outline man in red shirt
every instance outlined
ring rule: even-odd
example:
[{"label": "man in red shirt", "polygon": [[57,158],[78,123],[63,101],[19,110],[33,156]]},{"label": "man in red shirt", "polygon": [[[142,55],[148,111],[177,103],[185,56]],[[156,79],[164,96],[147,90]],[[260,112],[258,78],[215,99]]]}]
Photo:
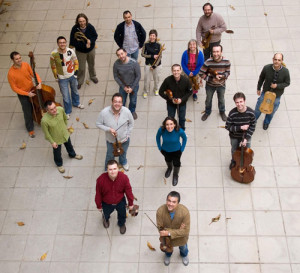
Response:
[{"label": "man in red shirt", "polygon": [[129,180],[129,178],[123,173],[119,171],[118,164],[116,160],[110,160],[107,164],[107,171],[98,177],[96,185],[96,189],[95,202],[98,209],[103,214],[103,224],[105,228],[108,228],[110,223],[109,220],[111,213],[116,209],[118,213],[118,225],[120,228],[120,233],[125,235],[126,229],[125,223],[126,221],[126,200],[124,194],[124,192],[128,201],[129,209],[133,209],[133,202],[134,198]]}]

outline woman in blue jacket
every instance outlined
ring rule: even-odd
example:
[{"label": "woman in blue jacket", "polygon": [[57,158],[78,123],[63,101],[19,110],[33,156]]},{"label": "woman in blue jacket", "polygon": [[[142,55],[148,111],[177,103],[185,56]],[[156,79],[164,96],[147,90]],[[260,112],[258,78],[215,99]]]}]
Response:
[{"label": "woman in blue jacket", "polygon": [[[163,122],[162,126],[158,130],[156,137],[157,146],[160,151],[164,155],[167,166],[167,171],[165,172],[165,176],[167,179],[170,175],[174,166],[172,185],[176,186],[178,182],[178,176],[181,164],[180,159],[183,152],[185,148],[187,140],[187,137],[183,129],[181,129],[177,123],[176,119],[171,117],[167,117]],[[161,145],[161,143],[161,137],[163,141]],[[180,138],[182,139],[182,143],[180,142]]]},{"label": "woman in blue jacket", "polygon": [[188,43],[188,49],[184,52],[182,56],[181,63],[183,70],[185,73],[189,78],[192,84],[193,90],[193,100],[195,101],[197,100],[197,96],[198,90],[200,87],[199,85],[200,81],[199,73],[200,69],[204,63],[204,57],[202,52],[198,50],[197,46],[197,42],[195,39],[191,39]]}]

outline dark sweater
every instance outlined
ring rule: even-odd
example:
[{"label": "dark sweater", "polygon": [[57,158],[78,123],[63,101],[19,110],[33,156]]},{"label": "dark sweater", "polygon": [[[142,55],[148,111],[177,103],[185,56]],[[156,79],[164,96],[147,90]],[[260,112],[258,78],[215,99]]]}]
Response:
[{"label": "dark sweater", "polygon": [[273,64],[267,64],[269,65],[265,65],[260,75],[257,86],[257,90],[260,90],[262,85],[263,85],[263,92],[268,91],[274,92],[276,95],[276,97],[280,97],[284,92],[284,88],[290,85],[290,79],[289,70],[285,67],[281,66],[283,67],[278,71],[278,76],[276,81],[277,87],[276,89],[271,89],[270,86],[273,83],[274,79],[274,75],[275,71],[273,67]]},{"label": "dark sweater", "polygon": [[254,112],[250,107],[247,107],[246,111],[242,113],[238,111],[236,107],[230,111],[228,116],[227,119],[225,127],[229,132],[229,137],[234,138],[241,139],[243,135],[244,131],[242,129],[241,131],[241,126],[245,125],[249,125],[249,127],[247,131],[245,131],[245,138],[249,141],[254,133],[256,124],[256,120]]},{"label": "dark sweater", "polygon": [[173,102],[168,97],[165,93],[166,90],[169,89],[172,91],[174,99],[175,98],[180,98],[182,101],[180,105],[184,105],[192,94],[192,88],[191,84],[189,80],[186,76],[181,75],[179,81],[177,82],[174,77],[173,75],[166,77],[159,90],[159,95],[167,101],[167,103],[172,104],[173,106]]},{"label": "dark sweater", "polygon": [[91,51],[95,47],[95,43],[97,39],[98,35],[94,27],[89,22],[84,33],[83,32],[86,37],[91,41],[91,45],[90,48],[87,48],[86,46],[86,42],[84,41],[77,41],[74,36],[76,32],[78,32],[80,29],[79,25],[74,25],[71,31],[70,38],[70,46],[73,47],[71,46],[75,47],[76,50],[83,53],[87,53]]},{"label": "dark sweater", "polygon": [[[183,129],[180,128],[177,132],[175,129],[171,132],[169,132],[165,129],[159,128],[156,137],[157,146],[159,150],[163,150],[167,152],[174,152],[180,150],[182,153],[184,150],[186,145],[187,139],[186,135]],[[161,136],[163,140],[162,146],[161,143]],[[182,138],[182,143],[181,145],[180,138]]]},{"label": "dark sweater", "polygon": [[[123,47],[123,43],[125,34],[125,21],[121,23],[117,26],[117,27],[114,34],[114,39],[118,46],[121,48]],[[134,24],[138,40],[139,44],[139,48],[142,48],[146,38],[146,33],[144,29],[141,24],[133,20],[132,19],[133,24]]]},{"label": "dark sweater", "polygon": [[[148,65],[152,65],[154,62],[155,61],[154,56],[159,54],[161,48],[161,44],[157,42],[152,43],[149,41],[145,43],[142,49],[141,56],[145,58],[145,64]],[[154,66],[155,67],[161,65],[161,59],[162,55],[160,55]]]}]

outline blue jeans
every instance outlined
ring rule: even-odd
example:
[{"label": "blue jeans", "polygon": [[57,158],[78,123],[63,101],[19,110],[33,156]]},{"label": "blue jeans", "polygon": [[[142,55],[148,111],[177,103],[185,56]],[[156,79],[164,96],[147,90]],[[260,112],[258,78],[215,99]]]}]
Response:
[{"label": "blue jeans", "polygon": [[103,213],[105,217],[105,220],[108,221],[112,212],[116,209],[118,214],[118,226],[120,226],[120,227],[124,225],[126,221],[126,202],[125,197],[117,204],[108,204],[104,202],[102,202]]},{"label": "blue jeans", "polygon": [[[131,113],[135,112],[137,101],[137,94],[139,89],[139,85],[137,85],[133,90],[133,92],[129,94],[130,102],[128,107],[131,112]],[[119,93],[121,94],[123,101],[123,106],[127,105],[126,104],[126,99],[127,101],[128,92],[127,94],[121,86],[119,89]]]},{"label": "blue jeans", "polygon": [[138,48],[135,52],[131,53],[132,54],[127,53],[127,56],[136,60],[138,59],[139,51],[139,50]]},{"label": "blue jeans", "polygon": [[[122,142],[122,147],[124,151],[124,153],[123,154],[119,156],[119,162],[121,165],[125,165],[127,164],[127,160],[126,156],[130,141],[129,137],[128,140],[123,143]],[[114,159],[113,150],[113,144],[107,141],[106,140],[107,150],[105,162],[105,172],[107,169],[107,162]]]},{"label": "blue jeans", "polygon": [[[267,114],[265,115],[264,124],[270,124],[271,121],[275,113],[278,109],[280,104],[280,98],[282,97],[278,97],[275,99],[273,112],[271,114]],[[258,98],[257,103],[255,109],[255,115],[257,121],[261,114],[259,108],[264,99],[265,92],[262,92],[260,97]]]},{"label": "blue jeans", "polygon": [[[187,256],[189,251],[188,252],[188,247],[186,243],[184,246],[179,246],[180,254],[181,257],[185,257]],[[173,252],[165,252],[165,254],[167,257],[171,257],[171,256]]]},{"label": "blue jeans", "polygon": [[[235,151],[236,151],[239,146],[239,145],[242,140],[242,138],[232,138],[230,137],[231,146],[231,150],[232,158]],[[251,144],[251,140],[250,140],[248,141],[247,142],[246,147],[249,148],[250,148]]]},{"label": "blue jeans", "polygon": [[224,86],[220,86],[216,87],[206,84],[205,88],[206,90],[205,110],[205,112],[208,116],[209,115],[211,114],[212,104],[213,94],[214,96],[215,91],[217,91],[218,101],[218,108],[220,113],[225,112],[225,101],[224,96],[225,92],[225,88]]},{"label": "blue jeans", "polygon": [[[70,114],[72,111],[72,105],[76,107],[80,104],[80,99],[77,87],[78,85],[77,80],[74,75],[72,77],[65,79],[59,79],[58,82],[60,88],[61,94],[62,92],[64,106],[66,114]],[[70,96],[68,84],[70,84],[71,92],[71,98]],[[72,97],[72,102],[71,100]]]},{"label": "blue jeans", "polygon": [[[185,130],[185,124],[186,108],[186,104],[181,105],[180,103],[179,106],[179,124],[182,129]],[[177,106],[176,104],[170,103],[167,102],[167,106],[168,116],[171,117],[175,118],[175,117]]]}]

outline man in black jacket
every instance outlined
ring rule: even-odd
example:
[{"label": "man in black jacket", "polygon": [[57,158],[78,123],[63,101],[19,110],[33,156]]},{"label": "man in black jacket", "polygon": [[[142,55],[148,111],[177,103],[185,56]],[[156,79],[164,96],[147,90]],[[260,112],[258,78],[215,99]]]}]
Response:
[{"label": "man in black jacket", "polygon": [[[182,129],[185,130],[186,103],[188,99],[192,94],[192,87],[190,82],[188,78],[182,75],[181,74],[182,70],[180,64],[174,64],[172,67],[172,75],[167,77],[162,84],[159,90],[159,95],[166,100],[167,106],[168,116],[174,118],[176,113],[177,108],[179,119],[179,124]],[[169,95],[167,90],[172,90],[172,99],[170,95]]]},{"label": "man in black jacket", "polygon": [[79,64],[78,77],[78,89],[80,89],[84,81],[86,68],[86,62],[88,63],[88,67],[90,79],[95,83],[98,83],[98,80],[96,76],[95,65],[95,42],[98,36],[98,35],[94,27],[89,22],[88,24],[88,19],[86,15],[81,13],[77,16],[75,24],[71,30],[70,39],[70,47],[75,47],[78,60]]},{"label": "man in black jacket", "polygon": [[117,44],[120,48],[124,48],[126,50],[128,57],[134,58],[136,61],[138,58],[139,48],[142,48],[146,38],[146,33],[144,29],[141,24],[133,20],[132,21],[132,16],[131,11],[127,10],[123,12],[123,14],[124,22],[120,23],[117,27],[114,34],[114,39]]}]

